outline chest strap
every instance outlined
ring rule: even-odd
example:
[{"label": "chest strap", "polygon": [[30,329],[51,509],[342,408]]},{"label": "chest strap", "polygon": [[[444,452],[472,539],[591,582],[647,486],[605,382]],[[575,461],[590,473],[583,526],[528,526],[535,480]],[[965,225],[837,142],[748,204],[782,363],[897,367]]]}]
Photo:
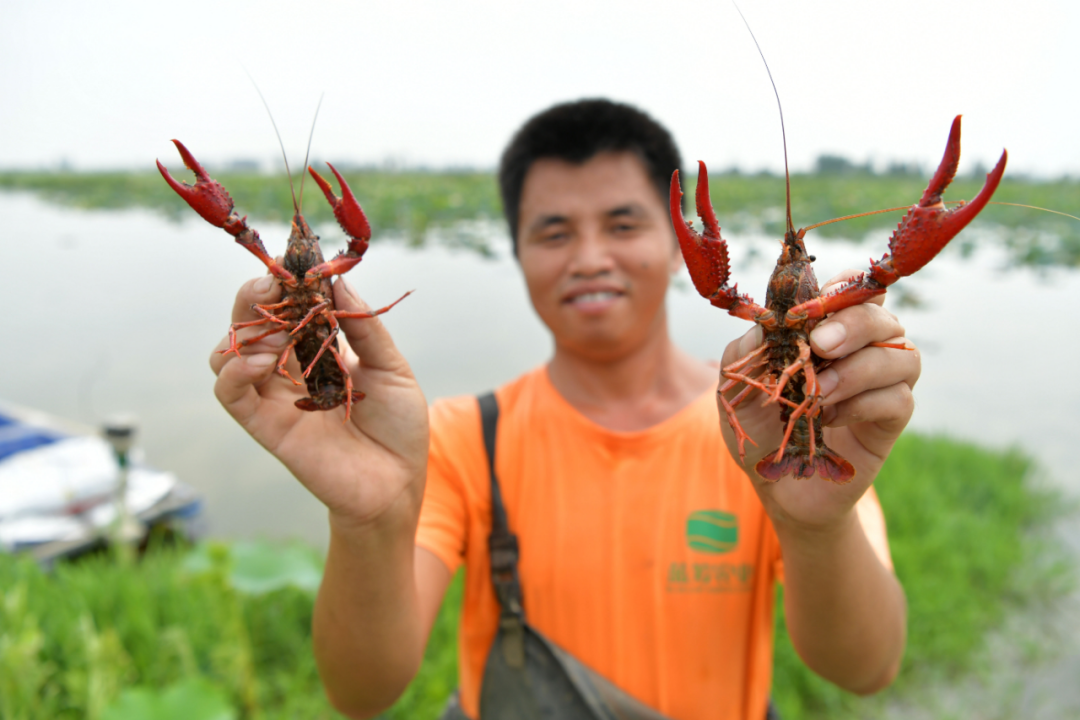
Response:
[{"label": "chest strap", "polygon": [[522,668],[525,660],[524,639],[524,612],[518,568],[519,548],[517,537],[510,529],[495,469],[495,454],[499,406],[493,392],[478,397],[480,409],[484,443],[489,467],[492,525],[488,541],[492,580],[495,593],[501,608],[499,625],[504,659],[509,667]]}]

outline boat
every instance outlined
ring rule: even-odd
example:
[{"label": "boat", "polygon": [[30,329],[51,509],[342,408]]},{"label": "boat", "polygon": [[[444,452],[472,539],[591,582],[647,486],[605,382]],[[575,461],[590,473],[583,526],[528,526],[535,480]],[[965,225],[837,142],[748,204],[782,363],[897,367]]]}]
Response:
[{"label": "boat", "polygon": [[[189,537],[197,536],[203,497],[192,487],[179,481],[174,474],[145,465],[138,449],[119,448],[104,432],[35,410],[0,402],[0,552],[27,554],[44,566],[106,546],[117,534],[118,525],[125,529],[127,541],[143,545],[152,532],[165,528]],[[125,499],[122,507],[118,499],[122,490]]]}]

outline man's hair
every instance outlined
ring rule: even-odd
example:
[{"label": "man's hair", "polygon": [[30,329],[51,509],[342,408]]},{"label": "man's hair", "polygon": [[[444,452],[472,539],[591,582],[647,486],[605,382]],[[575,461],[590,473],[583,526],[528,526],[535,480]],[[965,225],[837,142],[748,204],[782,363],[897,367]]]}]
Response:
[{"label": "man's hair", "polygon": [[651,117],[634,107],[604,99],[585,99],[554,106],[534,116],[517,132],[504,152],[500,162],[498,178],[505,216],[509,225],[515,256],[518,250],[518,229],[521,196],[526,175],[534,161],[544,158],[554,158],[581,165],[601,152],[631,152],[639,157],[662,202],[667,200],[672,173],[681,167],[680,154],[669,132]]}]

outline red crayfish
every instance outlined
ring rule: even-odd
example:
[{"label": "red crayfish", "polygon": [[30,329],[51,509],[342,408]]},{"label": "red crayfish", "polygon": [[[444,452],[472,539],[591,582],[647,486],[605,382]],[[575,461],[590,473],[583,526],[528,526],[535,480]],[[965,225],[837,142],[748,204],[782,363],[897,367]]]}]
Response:
[{"label": "red crayfish", "polygon": [[[283,288],[280,303],[251,306],[261,317],[256,320],[232,324],[229,333],[230,346],[223,353],[235,352],[239,357],[241,348],[273,334],[288,331],[291,338],[277,361],[276,372],[300,386],[301,382],[292,377],[285,368],[291,353],[295,351],[310,396],[296,401],[295,406],[306,411],[329,410],[344,404],[346,422],[350,416],[352,404],[364,398],[364,393],[354,389],[351,377],[338,349],[339,318],[371,318],[386,312],[411,293],[406,294],[388,306],[369,312],[343,312],[335,309],[330,277],[347,272],[361,260],[371,236],[370,226],[356,198],[338,171],[327,163],[340,185],[342,198],[336,198],[330,184],[311,167],[307,168],[333,208],[334,216],[348,237],[348,247],[331,260],[324,261],[318,240],[302,216],[294,198],[294,214],[286,252],[281,263],[270,257],[256,231],[234,212],[234,203],[223,186],[211,178],[181,142],[173,140],[187,168],[195,174],[197,181],[192,185],[175,180],[159,160],[156,165],[166,181],[197,213],[214,226],[222,228],[264,263]],[[268,324],[273,326],[259,335],[238,341],[237,329]]]},{"label": "red crayfish", "polygon": [[[756,390],[765,394],[765,404],[779,403],[785,429],[780,448],[757,463],[756,470],[766,480],[777,481],[784,476],[809,477],[814,474],[837,483],[847,483],[855,476],[854,466],[822,442],[821,397],[816,375],[831,362],[812,353],[808,333],[827,315],[886,292],[887,286],[921,269],[986,206],[1001,180],[1008,156],[1005,151],[973,201],[947,210],[941,196],[956,174],[960,152],[960,115],[954,119],[943,159],[918,204],[912,206],[890,238],[889,251],[878,261],[871,261],[870,269],[826,295],[821,295],[803,240],[806,229],[795,231],[791,218],[789,193],[786,231],[781,254],[769,283],[765,308],[729,284],[728,251],[710,201],[706,165],[700,161],[695,203],[705,231],[701,235],[683,218],[678,170],[671,179],[670,210],[685,262],[697,291],[717,307],[762,326],[764,343],[748,355],[722,368],[723,382],[718,389],[718,397],[737,439],[741,459],[745,460],[745,442],[750,439],[740,425],[734,409]],[[907,349],[903,344],[873,343],[879,346]],[[730,398],[725,395],[741,384],[745,386]]]}]

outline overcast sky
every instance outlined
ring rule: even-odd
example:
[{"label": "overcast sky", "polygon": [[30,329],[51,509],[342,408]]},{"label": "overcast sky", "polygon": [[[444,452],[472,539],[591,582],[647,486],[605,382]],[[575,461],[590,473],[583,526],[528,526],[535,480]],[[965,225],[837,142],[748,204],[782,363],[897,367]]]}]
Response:
[{"label": "overcast sky", "polygon": [[[325,91],[312,154],[333,161],[492,168],[511,133],[527,116],[557,101],[600,95],[637,104],[669,126],[688,163],[701,158],[714,168],[781,169],[780,123],[765,69],[731,2],[557,1],[531,4],[493,0],[442,2],[336,2],[99,0],[95,2],[0,0],[0,167],[54,167],[64,160],[76,168],[151,167],[156,156],[173,166],[180,162],[168,139],[179,138],[202,160],[213,163],[244,157],[270,163],[278,150],[270,123],[244,68],[257,80],[271,107],[295,167],[300,164],[316,102]],[[1067,0],[906,0],[902,2],[743,0],[741,5],[770,63],[783,102],[792,165],[807,169],[820,153],[839,153],[857,161],[938,163],[953,115],[964,113],[962,173],[979,161],[989,166],[1007,146],[1012,171],[1043,175],[1080,174],[1080,91],[1080,3]]]}]

